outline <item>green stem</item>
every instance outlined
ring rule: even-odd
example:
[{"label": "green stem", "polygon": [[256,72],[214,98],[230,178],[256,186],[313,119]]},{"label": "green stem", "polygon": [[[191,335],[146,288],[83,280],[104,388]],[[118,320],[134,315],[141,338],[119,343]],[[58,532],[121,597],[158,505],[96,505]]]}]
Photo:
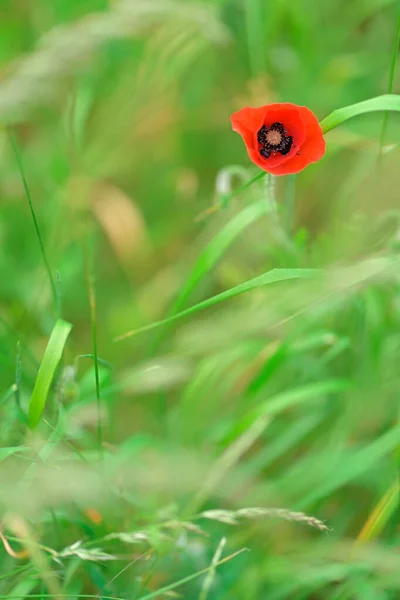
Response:
[{"label": "green stem", "polygon": [[37,236],[39,243],[44,264],[46,269],[52,292],[54,304],[57,316],[60,317],[60,309],[58,295],[56,286],[45,250],[43,241],[33,205],[32,200],[24,170],[21,153],[16,140],[10,131],[9,134],[10,141],[13,149],[20,173],[24,188],[28,201]]},{"label": "green stem", "polygon": [[222,196],[221,201],[224,205],[227,205],[229,201],[237,196],[244,191],[250,187],[255,183],[267,175],[266,171],[260,171],[257,175],[229,194]]},{"label": "green stem", "polygon": [[100,455],[102,456],[103,435],[102,425],[101,402],[99,367],[97,325],[97,311],[94,275],[91,262],[91,256],[88,247],[85,247],[86,261],[86,272],[89,300],[91,325],[93,352],[95,379],[97,410],[97,435]]},{"label": "green stem", "polygon": [[286,216],[286,229],[289,236],[291,236],[293,232],[294,218],[295,196],[295,187],[296,175],[289,175],[287,177],[285,198]]},{"label": "green stem", "polygon": [[20,394],[21,396],[21,387],[22,371],[22,367],[21,346],[20,341],[17,342],[16,364],[15,385],[16,385],[15,394],[15,399],[18,411],[20,413],[22,412]]},{"label": "green stem", "polygon": [[[400,11],[399,11],[396,28],[395,37],[393,45],[391,61],[387,91],[388,94],[391,94],[393,90],[394,78],[398,55],[398,51],[400,40]],[[387,129],[389,116],[389,112],[385,112],[383,120],[382,129],[379,146],[379,155],[381,155],[384,143],[386,136]]]},{"label": "green stem", "polygon": [[263,26],[263,16],[261,7],[262,3],[262,0],[246,0],[245,4],[245,21],[250,69],[252,77],[260,77],[265,71],[265,34]]},{"label": "green stem", "polygon": [[341,108],[335,110],[320,122],[321,129],[324,135],[328,132],[342,124],[346,121],[357,116],[373,112],[382,112],[393,111],[400,112],[400,96],[395,94],[386,94],[380,96]]},{"label": "green stem", "polygon": [[270,174],[269,175],[266,184],[267,210],[274,226],[274,232],[278,243],[289,252],[292,256],[296,256],[296,249],[291,239],[282,225],[278,207],[276,200],[275,185],[275,176]]}]

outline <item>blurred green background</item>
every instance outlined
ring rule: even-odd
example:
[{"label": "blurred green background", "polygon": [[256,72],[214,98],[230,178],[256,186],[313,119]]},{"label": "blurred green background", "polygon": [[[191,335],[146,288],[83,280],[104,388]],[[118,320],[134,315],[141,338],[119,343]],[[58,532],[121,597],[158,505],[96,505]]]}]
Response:
[{"label": "blurred green background", "polygon": [[[231,131],[229,115],[240,108],[284,101],[307,105],[321,119],[337,108],[387,92],[400,6],[392,0],[35,0],[0,0],[0,597],[5,598],[164,598],[232,600],[330,599],[394,600],[400,597],[398,505],[400,356],[399,247],[399,117],[391,114],[381,146],[383,114],[365,115],[327,134],[326,157],[295,177],[278,177],[272,190],[262,179],[218,208],[228,194],[257,174],[238,135]],[[57,317],[73,325],[48,395],[39,389],[40,400],[47,403],[38,427],[30,428],[26,415],[43,356]],[[115,341],[119,337],[230,289],[273,269],[281,269],[283,281],[262,285],[162,326]],[[54,298],[27,196],[28,189],[53,283]],[[392,92],[399,92],[399,77],[395,75]],[[96,345],[99,385],[96,391]]]}]

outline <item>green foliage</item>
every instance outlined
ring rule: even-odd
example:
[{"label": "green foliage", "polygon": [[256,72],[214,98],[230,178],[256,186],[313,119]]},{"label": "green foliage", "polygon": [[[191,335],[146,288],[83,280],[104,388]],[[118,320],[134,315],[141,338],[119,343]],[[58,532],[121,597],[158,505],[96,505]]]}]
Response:
[{"label": "green foliage", "polygon": [[[394,0],[282,1],[242,0],[65,0],[3,1],[0,10],[0,271],[0,598],[68,598],[228,600],[375,599],[396,600],[400,593],[398,546],[400,337],[399,268],[399,75],[396,69],[399,35],[398,5]],[[308,105],[321,120],[327,143],[327,156],[295,177],[272,179],[253,168],[239,137],[230,130],[229,115],[245,105],[255,106],[279,100]]]},{"label": "green foliage", "polygon": [[400,96],[391,94],[387,94],[376,98],[371,99],[342,108],[340,108],[334,111],[320,123],[324,134],[351,118],[367,113],[379,111],[400,111]]},{"label": "green foliage", "polygon": [[46,404],[47,399],[51,384],[54,378],[56,370],[61,359],[67,339],[72,327],[72,325],[62,320],[57,320],[50,336],[36,379],[29,405],[29,422],[31,427],[37,427]]}]

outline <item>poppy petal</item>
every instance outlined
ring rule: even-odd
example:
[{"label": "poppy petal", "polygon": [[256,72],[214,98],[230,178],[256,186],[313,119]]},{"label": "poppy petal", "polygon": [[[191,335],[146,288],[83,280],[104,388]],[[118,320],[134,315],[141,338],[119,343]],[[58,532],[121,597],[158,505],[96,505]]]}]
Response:
[{"label": "poppy petal", "polygon": [[250,133],[254,133],[260,129],[263,123],[265,115],[265,108],[264,106],[257,108],[245,107],[231,116],[232,129],[242,135],[242,131],[246,131]]},{"label": "poppy petal", "polygon": [[301,107],[302,118],[306,127],[306,138],[300,149],[291,160],[290,164],[272,166],[270,173],[277,175],[294,174],[304,169],[308,164],[316,162],[322,158],[325,153],[326,145],[320,125],[312,111],[305,107]]},{"label": "poppy petal", "polygon": [[246,144],[252,144],[253,134],[259,130],[262,127],[265,114],[265,107],[255,108],[245,107],[239,111],[238,111],[231,116],[232,129],[243,137]]},{"label": "poppy petal", "polygon": [[[232,128],[242,136],[251,160],[261,168],[273,174],[278,175],[290,174],[299,172],[310,163],[319,160],[325,152],[325,142],[321,128],[316,117],[308,108],[288,103],[275,103],[257,108],[246,107],[231,116]],[[264,125],[268,130],[277,122],[284,128],[284,141],[288,143],[280,150],[265,146],[265,140],[262,145],[258,139],[258,133]],[[271,154],[267,157],[259,152],[263,150],[268,153],[271,148]]]}]

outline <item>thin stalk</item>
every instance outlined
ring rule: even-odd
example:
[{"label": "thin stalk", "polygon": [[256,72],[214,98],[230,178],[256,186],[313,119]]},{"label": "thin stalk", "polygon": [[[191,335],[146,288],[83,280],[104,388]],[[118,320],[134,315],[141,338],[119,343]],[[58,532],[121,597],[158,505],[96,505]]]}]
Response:
[{"label": "thin stalk", "polygon": [[20,341],[18,341],[17,344],[16,358],[15,381],[15,401],[17,409],[18,415],[22,422],[26,425],[28,424],[27,416],[24,411],[21,405],[21,396],[22,374],[22,349]]},{"label": "thin stalk", "polygon": [[228,194],[221,194],[219,203],[213,205],[201,213],[196,217],[195,221],[198,222],[221,209],[221,207],[226,207],[233,198],[234,198],[250,187],[255,183],[267,175],[266,172],[261,170],[259,173],[242,185],[230,193]]},{"label": "thin stalk", "polygon": [[228,202],[229,201],[250,187],[256,182],[266,176],[267,174],[266,172],[261,170],[261,171],[251,179],[226,196],[224,198],[224,202]]},{"label": "thin stalk", "polygon": [[14,383],[7,391],[0,401],[0,407],[7,402],[10,398],[15,397],[17,389],[17,385]]},{"label": "thin stalk", "polygon": [[248,551],[247,547],[239,550],[220,560],[217,563],[190,575],[178,581],[171,584],[167,585],[155,592],[150,593],[140,597],[139,600],[148,600],[158,598],[160,595],[173,590],[178,587],[195,579],[202,575],[206,574],[210,571],[223,564],[231,560],[242,553]]},{"label": "thin stalk", "polygon": [[15,399],[18,411],[20,413],[22,412],[20,396],[21,396],[21,390],[22,368],[22,358],[21,345],[19,340],[17,343],[16,361],[15,386]]},{"label": "thin stalk", "polygon": [[[387,89],[387,93],[391,94],[393,90],[394,80],[395,71],[397,62],[398,55],[398,51],[400,40],[400,11],[399,11],[396,28],[394,41],[392,51],[391,60],[388,83]],[[380,139],[379,148],[379,156],[381,156],[386,135],[388,123],[389,115],[389,111],[386,111],[384,114]]]},{"label": "thin stalk", "polygon": [[86,273],[89,301],[92,338],[95,379],[97,410],[97,436],[100,454],[102,455],[103,435],[102,424],[100,383],[99,370],[98,343],[97,310],[95,288],[95,280],[90,253],[88,247],[85,247],[86,263]]},{"label": "thin stalk", "polygon": [[264,22],[262,10],[262,0],[247,0],[245,3],[245,21],[250,69],[252,77],[256,78],[262,76],[265,71],[265,39]]},{"label": "thin stalk", "polygon": [[294,245],[282,225],[279,213],[278,205],[276,199],[276,189],[275,185],[276,181],[274,175],[268,174],[268,177],[266,181],[266,212],[272,220],[273,229],[277,242],[291,254],[294,256],[296,252]]},{"label": "thin stalk", "polygon": [[295,187],[296,175],[288,175],[286,183],[285,203],[286,213],[286,231],[290,237],[293,232],[294,219],[295,197]]},{"label": "thin stalk", "polygon": [[16,338],[17,343],[21,344],[25,356],[27,356],[32,365],[37,369],[39,368],[40,364],[36,359],[32,352],[28,347],[25,340],[20,341],[20,333],[15,330],[11,325],[0,316],[0,325],[3,325],[4,329],[11,335]]},{"label": "thin stalk", "polygon": [[62,282],[61,275],[59,271],[56,271],[56,287],[57,301],[59,309],[59,315],[63,314],[62,313],[63,305],[63,295]]},{"label": "thin stalk", "polygon": [[17,142],[14,135],[9,131],[9,137],[15,156],[24,188],[28,201],[36,233],[40,247],[43,260],[45,266],[52,292],[54,304],[57,316],[60,317],[60,308],[57,290],[45,249],[38,222],[34,208],[23,165],[21,153]]}]

